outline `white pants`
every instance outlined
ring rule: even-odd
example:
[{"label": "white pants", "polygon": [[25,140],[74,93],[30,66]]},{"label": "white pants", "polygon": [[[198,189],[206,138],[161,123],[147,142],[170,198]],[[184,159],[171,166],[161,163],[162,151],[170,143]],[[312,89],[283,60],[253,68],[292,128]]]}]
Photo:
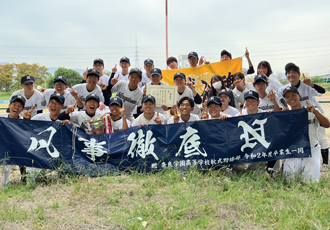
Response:
[{"label": "white pants", "polygon": [[319,181],[320,177],[320,145],[315,146],[317,147],[311,147],[311,157],[307,158],[292,158],[286,159],[283,168],[284,173],[289,179],[293,179],[296,175],[301,173],[304,180],[307,182],[311,180],[313,182]]},{"label": "white pants", "polygon": [[7,186],[8,182],[9,184],[10,167],[9,165],[0,166],[2,167],[2,183],[4,187]]},{"label": "white pants", "polygon": [[[326,135],[326,129],[324,127],[320,126],[318,130],[319,144],[321,145],[321,149],[328,149],[329,147],[329,146]],[[317,107],[322,114],[323,115],[326,117],[326,116],[322,107],[321,106],[317,106]]]}]

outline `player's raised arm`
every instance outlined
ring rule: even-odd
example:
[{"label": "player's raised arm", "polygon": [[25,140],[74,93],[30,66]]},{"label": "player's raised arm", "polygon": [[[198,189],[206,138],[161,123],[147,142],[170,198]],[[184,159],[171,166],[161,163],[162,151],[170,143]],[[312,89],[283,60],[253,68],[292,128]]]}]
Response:
[{"label": "player's raised arm", "polygon": [[83,103],[79,97],[78,93],[73,87],[71,83],[71,90],[70,94],[74,97],[77,103],[78,108],[80,108],[80,109],[84,107]]},{"label": "player's raised arm", "polygon": [[30,120],[32,116],[34,108],[34,105],[32,105],[31,109],[27,111],[25,111],[23,117],[24,115],[24,119],[26,119]]}]

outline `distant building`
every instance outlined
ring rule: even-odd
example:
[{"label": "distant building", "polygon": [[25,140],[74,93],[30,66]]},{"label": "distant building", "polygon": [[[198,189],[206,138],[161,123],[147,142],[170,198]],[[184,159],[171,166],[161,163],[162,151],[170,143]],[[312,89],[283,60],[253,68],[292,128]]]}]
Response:
[{"label": "distant building", "polygon": [[328,74],[321,74],[313,76],[308,77],[311,78],[313,78],[317,76],[322,77],[324,79],[324,83],[330,83],[330,73],[326,73]]},{"label": "distant building", "polygon": [[185,68],[190,67],[188,60],[188,55],[179,55],[178,60],[178,68]]}]

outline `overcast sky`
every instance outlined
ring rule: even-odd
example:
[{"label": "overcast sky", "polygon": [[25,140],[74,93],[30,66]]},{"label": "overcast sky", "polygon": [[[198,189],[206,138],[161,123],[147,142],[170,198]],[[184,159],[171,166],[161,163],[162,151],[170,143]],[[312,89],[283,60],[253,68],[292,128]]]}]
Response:
[{"label": "overcast sky", "polygon": [[[100,56],[105,62],[105,68],[110,70],[119,60],[123,56],[130,57],[132,66],[135,67],[136,37],[138,52],[138,67],[143,67],[143,60],[150,57],[155,61],[155,67],[166,69],[165,34],[165,0],[132,0],[120,1],[106,0],[102,1],[68,0],[58,0],[54,1],[36,0],[23,1],[1,0],[0,5],[1,12],[0,17],[0,62],[29,63],[38,63],[47,67],[85,68],[92,67],[92,61]],[[311,75],[330,73],[330,0],[306,1],[285,1],[281,0],[273,1],[238,1],[206,0],[202,1],[188,0],[168,0],[169,46],[169,55],[177,57],[181,54],[187,54],[191,51],[195,51],[211,62],[219,61],[221,49],[227,49],[235,57],[242,56],[248,46],[251,59],[255,67],[263,60],[269,61],[275,74],[284,71],[285,63],[292,62],[300,66],[302,72],[307,72]],[[245,58],[242,66],[248,66]]]}]

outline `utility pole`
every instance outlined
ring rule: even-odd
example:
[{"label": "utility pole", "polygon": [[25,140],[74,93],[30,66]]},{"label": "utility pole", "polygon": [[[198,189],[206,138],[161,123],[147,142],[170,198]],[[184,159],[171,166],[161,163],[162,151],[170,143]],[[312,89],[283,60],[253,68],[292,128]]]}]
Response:
[{"label": "utility pole", "polygon": [[[165,7],[166,23],[166,61],[168,58],[168,13],[167,0],[165,0],[166,5]],[[168,69],[168,67],[166,64],[166,68]]]}]

